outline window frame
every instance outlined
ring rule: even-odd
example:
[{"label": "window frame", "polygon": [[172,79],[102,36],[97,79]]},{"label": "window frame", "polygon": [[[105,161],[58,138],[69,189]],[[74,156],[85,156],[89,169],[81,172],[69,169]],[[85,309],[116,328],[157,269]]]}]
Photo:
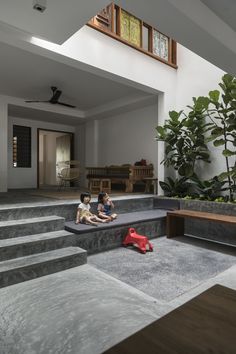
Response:
[{"label": "window frame", "polygon": [[[15,168],[32,168],[32,129],[31,127],[17,124],[13,124],[12,129],[12,167]],[[27,159],[21,159],[19,164],[19,154],[17,153],[19,150],[19,143],[17,146],[17,141],[15,138],[19,136],[19,131],[18,134],[14,134],[14,129],[18,129],[17,128],[28,130],[27,141],[28,146],[26,147],[27,155]],[[25,155],[23,154],[21,149],[21,151],[20,155]]]},{"label": "window frame", "polygon": [[[94,23],[94,19],[95,19],[97,15],[90,20],[87,24],[88,26],[101,32],[115,39],[124,44],[128,45],[128,46],[137,50],[159,61],[176,69],[178,68],[177,63],[177,43],[173,39],[161,32],[159,30],[143,21],[129,12],[117,5],[112,2],[109,6],[111,7],[111,30],[102,28],[98,26]],[[121,32],[120,27],[121,29],[121,10],[125,11],[125,12],[139,20],[141,24],[140,29],[140,47],[122,38],[120,34]],[[155,30],[158,32],[168,38],[168,61],[158,56],[153,53],[153,31]],[[143,29],[143,25],[148,29],[148,50],[143,49],[142,47]],[[114,26],[114,21],[116,21],[116,26]],[[116,27],[116,32],[114,31],[114,27]],[[114,16],[116,11],[116,17]]]}]

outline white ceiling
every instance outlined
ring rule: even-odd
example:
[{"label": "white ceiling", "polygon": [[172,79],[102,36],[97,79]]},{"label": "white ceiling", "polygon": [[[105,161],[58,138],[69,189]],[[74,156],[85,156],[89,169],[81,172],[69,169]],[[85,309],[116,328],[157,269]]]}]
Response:
[{"label": "white ceiling", "polygon": [[29,108],[10,104],[8,106],[8,112],[9,116],[16,117],[20,117],[25,119],[42,121],[56,123],[58,124],[76,126],[83,122],[83,119],[78,117],[74,117],[66,114],[50,112],[46,110]]},{"label": "white ceiling", "polygon": [[236,31],[236,1],[234,0],[200,0],[210,9],[220,18],[227,24],[235,31]]},{"label": "white ceiling", "polygon": [[[0,22],[10,25],[27,33],[32,34],[37,37],[43,38],[49,41],[61,44],[80,28],[87,23],[88,20],[94,16],[111,1],[107,0],[57,0],[46,0],[47,6],[45,12],[41,13],[33,9],[33,0],[0,0]],[[43,2],[39,0],[37,1],[39,4]]]},{"label": "white ceiling", "polygon": [[101,77],[55,61],[6,44],[1,43],[0,58],[0,94],[18,97],[28,100],[48,100],[52,95],[51,86],[55,86],[62,90],[60,101],[75,105],[78,110],[87,110],[119,100],[136,97],[141,97],[147,95],[142,91]]},{"label": "white ceiling", "polygon": [[[132,87],[127,83],[119,83],[59,62],[15,47],[13,41],[11,46],[0,42],[0,94],[19,97],[26,99],[48,100],[51,96],[50,86],[56,86],[63,91],[60,100],[77,106],[78,110],[93,112],[97,108],[116,101],[126,101],[130,98],[131,102],[145,97],[149,98],[147,93]],[[116,3],[178,41],[182,44],[227,72],[236,74],[236,42],[235,23],[234,19],[236,10],[236,0],[117,0]],[[5,24],[12,30],[11,35],[17,37],[22,30],[34,36],[40,36],[60,44],[81,27],[95,14],[109,2],[104,0],[65,0],[47,0],[47,10],[42,14],[32,10],[32,0],[0,0],[0,29],[4,28]],[[42,120],[42,114],[30,106],[28,112],[22,105],[12,104],[9,109],[10,113],[15,115],[30,116]],[[46,107],[44,113],[45,121],[50,115],[53,120],[59,113],[46,113]],[[68,117],[66,112],[61,111],[61,121]],[[67,122],[72,125],[76,123],[72,116]],[[76,116],[76,112],[70,115]]]}]

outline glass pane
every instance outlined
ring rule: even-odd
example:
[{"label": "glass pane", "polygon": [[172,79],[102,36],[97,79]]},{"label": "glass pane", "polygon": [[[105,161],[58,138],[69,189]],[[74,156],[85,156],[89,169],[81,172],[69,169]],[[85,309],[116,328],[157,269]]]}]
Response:
[{"label": "glass pane", "polygon": [[154,54],[168,61],[168,37],[165,36],[159,32],[155,30],[153,30],[153,54]]},{"label": "glass pane", "polygon": [[120,36],[124,39],[128,41],[129,41],[129,31],[130,33],[129,24],[129,14],[123,10],[121,10],[121,17],[120,21],[121,31]]},{"label": "glass pane", "polygon": [[153,31],[153,54],[158,55],[156,56],[160,56],[160,33],[158,31],[154,30]]},{"label": "glass pane", "polygon": [[146,26],[142,26],[142,45],[143,49],[147,50],[148,52],[149,48],[149,44],[148,46],[149,40],[149,30]]},{"label": "glass pane", "polygon": [[141,21],[129,14],[123,10],[121,10],[121,37],[131,43],[137,46],[140,46],[141,42],[140,38],[141,32]]},{"label": "glass pane", "polygon": [[141,31],[140,29],[141,25],[141,21],[136,18],[132,16],[130,16],[130,42],[135,45],[140,47],[141,43],[140,38]]},{"label": "glass pane", "polygon": [[168,61],[168,37],[164,36],[166,35],[160,34],[160,57]]}]

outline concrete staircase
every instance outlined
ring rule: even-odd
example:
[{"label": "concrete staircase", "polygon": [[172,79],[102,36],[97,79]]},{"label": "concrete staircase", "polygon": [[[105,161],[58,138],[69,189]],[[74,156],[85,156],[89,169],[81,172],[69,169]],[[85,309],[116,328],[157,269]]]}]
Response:
[{"label": "concrete staircase", "polygon": [[24,281],[57,272],[87,263],[87,252],[79,247],[74,247],[75,243],[75,235],[64,230],[64,218],[53,215],[23,219],[0,221],[0,287],[4,287]]}]

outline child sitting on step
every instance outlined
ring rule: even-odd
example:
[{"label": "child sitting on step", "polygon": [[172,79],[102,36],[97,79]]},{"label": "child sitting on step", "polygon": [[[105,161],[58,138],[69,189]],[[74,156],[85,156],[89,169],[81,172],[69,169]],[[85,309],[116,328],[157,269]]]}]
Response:
[{"label": "child sitting on step", "polygon": [[116,213],[112,213],[112,209],[114,208],[114,205],[110,198],[108,194],[104,192],[100,192],[98,195],[98,208],[97,206],[98,215],[100,218],[106,220],[111,221],[117,218],[117,214]]},{"label": "child sitting on step", "polygon": [[76,219],[75,223],[77,224],[81,222],[81,223],[88,224],[96,226],[98,225],[98,222],[105,223],[110,221],[108,220],[102,219],[90,212],[91,205],[90,207],[91,194],[88,192],[84,192],[86,193],[81,193],[80,198],[81,202],[78,206],[77,212]]}]

